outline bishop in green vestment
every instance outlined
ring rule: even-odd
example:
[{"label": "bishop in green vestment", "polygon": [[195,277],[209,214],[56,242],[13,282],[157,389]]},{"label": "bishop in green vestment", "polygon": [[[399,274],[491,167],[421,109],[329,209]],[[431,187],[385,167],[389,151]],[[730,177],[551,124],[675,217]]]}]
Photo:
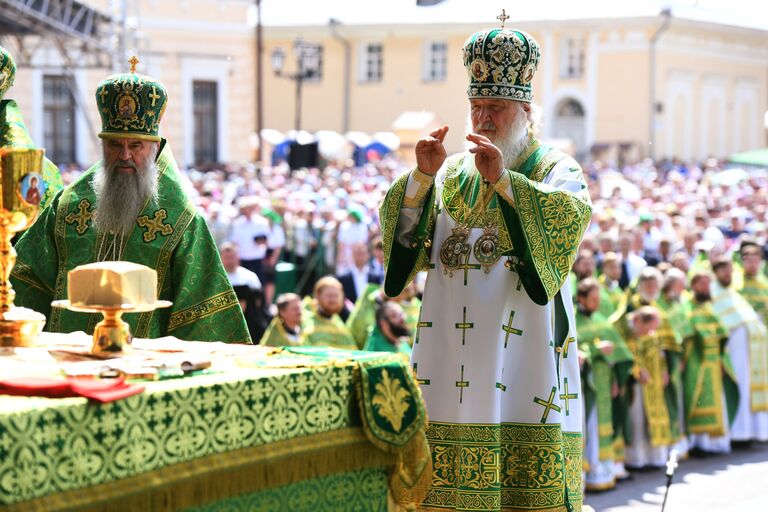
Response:
[{"label": "bishop in green vestment", "polygon": [[67,299],[67,273],[77,266],[97,261],[122,260],[145,265],[157,271],[159,299],[173,301],[173,307],[123,316],[136,337],[154,338],[168,335],[187,340],[216,341],[249,343],[250,339],[240,305],[229,281],[206,223],[182,188],[180,172],[169,147],[158,134],[159,124],[167,102],[166,90],[160,82],[134,72],[133,67],[130,73],[110,76],[97,86],[96,99],[102,119],[103,158],[57,195],[32,227],[26,231],[16,245],[18,256],[11,278],[16,294],[16,305],[30,308],[45,314],[47,321],[45,329],[53,332],[92,331],[102,315],[81,313],[51,307],[51,300]]},{"label": "bishop in green vestment", "polygon": [[[18,106],[14,100],[4,98],[6,93],[14,83],[16,68],[15,62],[9,52],[0,45],[0,148],[35,148]],[[53,198],[63,187],[62,179],[58,167],[45,157],[40,177],[30,178],[30,181],[36,181],[35,186],[37,193],[33,194],[27,194],[27,201],[38,203],[41,209],[50,204]]]},{"label": "bishop in green vestment", "polygon": [[394,181],[380,209],[386,263],[385,294],[396,297],[418,271],[428,271],[412,362],[429,412],[428,438],[435,468],[423,507],[428,510],[582,510],[582,402],[573,310],[568,275],[591,216],[591,204],[581,168],[572,158],[535,138],[536,107],[532,105],[531,82],[540,57],[539,44],[528,34],[514,29],[489,29],[475,33],[464,43],[463,54],[470,81],[468,91],[472,132],[465,137],[472,146],[468,151],[448,157],[443,143],[449,127],[442,127],[418,142],[415,150],[418,167]]}]

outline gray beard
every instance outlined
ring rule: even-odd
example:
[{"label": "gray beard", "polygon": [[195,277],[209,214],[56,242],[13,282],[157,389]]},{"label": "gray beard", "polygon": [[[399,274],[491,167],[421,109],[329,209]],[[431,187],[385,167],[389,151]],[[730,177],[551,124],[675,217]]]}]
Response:
[{"label": "gray beard", "polygon": [[504,165],[505,169],[512,169],[518,158],[523,152],[528,145],[527,122],[527,116],[518,116],[518,122],[512,128],[507,138],[500,139],[495,141],[495,145],[501,150],[504,157]]},{"label": "gray beard", "polygon": [[154,162],[150,160],[145,166],[139,167],[136,173],[126,174],[115,170],[116,163],[109,169],[99,168],[94,175],[92,183],[96,196],[96,212],[94,223],[98,230],[104,232],[111,231],[119,235],[128,235],[148,198],[155,205],[157,201],[157,168]]},{"label": "gray beard", "polygon": [[[495,146],[499,148],[504,156],[504,169],[511,169],[527,146],[529,141],[528,132],[528,125],[529,121],[528,116],[521,106],[517,108],[521,109],[516,117],[515,124],[510,128],[508,136],[503,138],[499,138],[493,142]],[[467,121],[466,134],[475,133],[472,125],[471,114],[468,114]]]}]

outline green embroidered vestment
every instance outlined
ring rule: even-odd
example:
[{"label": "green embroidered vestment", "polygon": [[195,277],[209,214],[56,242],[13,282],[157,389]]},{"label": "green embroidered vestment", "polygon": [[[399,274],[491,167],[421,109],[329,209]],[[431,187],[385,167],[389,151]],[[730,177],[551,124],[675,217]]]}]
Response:
[{"label": "green embroidered vestment", "polygon": [[[156,161],[158,172],[158,204],[147,202],[123,243],[123,259],[156,269],[158,277],[158,299],[172,301],[174,306],[145,313],[123,315],[135,337],[154,338],[171,335],[181,339],[202,341],[251,342],[239,303],[220,260],[217,250],[206,224],[182,189],[180,174],[170,149],[165,145]],[[11,278],[16,294],[16,305],[31,308],[44,314],[47,319],[45,330],[53,332],[92,331],[102,315],[79,313],[51,307],[51,300],[67,299],[67,273],[77,266],[95,262],[98,248],[107,242],[104,233],[97,232],[92,222],[97,202],[91,181],[102,163],[99,162],[59,193],[33,226],[22,236],[16,246],[18,257]]]}]

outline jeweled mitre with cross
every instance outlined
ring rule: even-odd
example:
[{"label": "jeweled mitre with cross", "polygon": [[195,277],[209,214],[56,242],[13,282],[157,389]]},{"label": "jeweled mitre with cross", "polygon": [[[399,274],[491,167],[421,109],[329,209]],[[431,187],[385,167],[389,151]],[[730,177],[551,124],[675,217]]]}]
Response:
[{"label": "jeweled mitre with cross", "polygon": [[99,138],[122,138],[127,137],[160,142],[161,138],[158,134],[160,121],[167,105],[167,92],[162,83],[151,77],[135,73],[133,68],[138,61],[134,57],[132,64],[132,71],[128,73],[113,75],[107,78],[98,85],[96,92],[96,99],[102,121],[102,129],[99,134]]}]

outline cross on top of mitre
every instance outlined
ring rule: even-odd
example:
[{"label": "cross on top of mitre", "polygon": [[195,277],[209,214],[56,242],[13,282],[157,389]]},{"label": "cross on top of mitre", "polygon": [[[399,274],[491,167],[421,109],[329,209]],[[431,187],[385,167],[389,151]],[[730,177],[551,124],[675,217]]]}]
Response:
[{"label": "cross on top of mitre", "polygon": [[504,28],[504,24],[506,20],[510,19],[510,17],[506,14],[505,9],[502,9],[502,13],[498,16],[495,18],[497,19],[501,22],[501,26],[502,30]]},{"label": "cross on top of mitre", "polygon": [[131,65],[130,69],[130,73],[135,73],[137,64],[141,61],[137,58],[134,54],[129,61],[130,65]]}]

